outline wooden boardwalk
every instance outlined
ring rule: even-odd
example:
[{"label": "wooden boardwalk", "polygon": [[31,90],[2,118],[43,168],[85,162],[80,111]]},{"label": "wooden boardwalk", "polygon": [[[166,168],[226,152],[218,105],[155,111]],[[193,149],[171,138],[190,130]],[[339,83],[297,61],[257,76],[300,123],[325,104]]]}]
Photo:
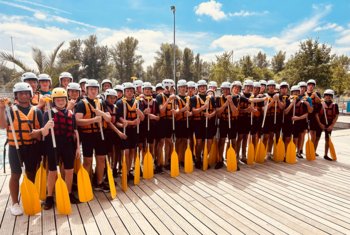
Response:
[{"label": "wooden boardwalk", "polygon": [[[36,216],[23,216],[15,217],[10,214],[9,208],[10,202],[8,185],[9,175],[0,174],[0,234],[78,234],[204,234],[350,234],[350,146],[350,130],[340,130],[333,133],[333,139],[338,155],[338,162],[329,162],[320,157],[315,161],[309,162],[304,159],[293,165],[281,163],[268,162],[251,166],[242,165],[239,173],[228,173],[225,169],[217,170],[211,169],[205,172],[197,170],[192,174],[182,174],[175,179],[171,178],[168,173],[158,175],[152,180],[142,180],[140,186],[130,186],[126,194],[118,187],[117,199],[111,201],[108,194],[95,191],[95,199],[90,202],[72,206],[74,212],[69,216],[58,215],[56,210],[44,211]],[[323,141],[321,141],[318,153],[323,157]]]}]

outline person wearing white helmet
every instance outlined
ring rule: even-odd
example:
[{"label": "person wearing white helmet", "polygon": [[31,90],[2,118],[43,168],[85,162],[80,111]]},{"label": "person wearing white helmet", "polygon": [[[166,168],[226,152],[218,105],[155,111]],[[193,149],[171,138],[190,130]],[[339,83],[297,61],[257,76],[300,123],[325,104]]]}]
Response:
[{"label": "person wearing white helmet", "polygon": [[113,85],[111,80],[109,79],[103,79],[101,83],[101,88],[103,93],[104,92],[108,89],[112,89]]},{"label": "person wearing white helmet", "polygon": [[124,152],[126,159],[126,163],[128,171],[129,171],[128,176],[128,180],[134,180],[134,175],[131,174],[131,169],[132,163],[136,156],[136,149],[138,142],[139,135],[137,132],[137,127],[140,123],[140,122],[144,120],[144,115],[142,111],[143,109],[142,105],[138,105],[139,99],[137,96],[135,99],[135,86],[130,82],[126,82],[123,84],[124,90],[124,98],[117,102],[117,116],[119,120],[125,126],[125,133],[127,136],[127,140],[122,140],[121,144],[121,148]]},{"label": "person wearing white helmet", "polygon": [[196,95],[196,83],[192,81],[188,81],[187,84],[187,89],[188,87],[187,94],[190,98],[191,97],[195,95]]},{"label": "person wearing white helmet", "polygon": [[260,93],[263,94],[266,92],[266,88],[267,84],[266,80],[260,80],[259,82],[261,86],[260,89]]},{"label": "person wearing white helmet", "polygon": [[81,138],[84,159],[83,166],[91,174],[93,153],[95,152],[96,163],[95,176],[96,182],[94,182],[95,190],[107,192],[109,191],[109,187],[103,181],[103,177],[105,166],[105,157],[108,152],[106,146],[106,142],[102,139],[100,131],[100,125],[103,125],[103,129],[107,127],[107,123],[111,122],[111,116],[103,106],[100,99],[97,98],[99,92],[100,86],[97,80],[93,79],[89,79],[85,84],[86,90],[86,97],[79,101],[76,106],[75,113],[76,124],[77,124]]},{"label": "person wearing white helmet", "polygon": [[51,91],[50,90],[52,81],[50,76],[47,74],[39,74],[38,79],[39,84],[39,88],[41,95],[51,95]]},{"label": "person wearing white helmet", "polygon": [[122,85],[116,85],[114,88],[114,89],[117,93],[117,101],[119,101],[123,96],[123,90],[124,90]]},{"label": "person wearing white helmet", "polygon": [[[299,154],[301,146],[301,145],[297,144],[299,143],[299,139],[304,132],[304,131],[307,127],[307,123],[306,121],[308,117],[308,111],[306,103],[303,98],[304,97],[300,96],[300,91],[298,86],[292,86],[291,91],[291,95],[292,99],[288,107],[286,108],[285,113],[286,114],[285,119],[288,124],[289,119],[292,123],[292,129],[293,141],[295,144],[297,148],[297,155],[295,155],[299,158],[303,158]],[[290,138],[288,136],[286,139],[286,146],[290,142]],[[294,108],[295,106],[295,110],[294,112]],[[293,123],[294,120],[294,125]]]},{"label": "person wearing white helmet", "polygon": [[[284,143],[289,142],[292,132],[292,126],[291,117],[286,118],[285,109],[282,114],[282,127],[283,139]],[[288,88],[289,90],[289,85],[286,81],[282,81],[280,84],[280,93],[279,91],[280,96],[281,96],[286,108],[289,107],[290,103],[290,98]],[[287,148],[287,144],[285,144],[285,148]]]},{"label": "person wearing white helmet", "polygon": [[214,91],[215,93],[216,91],[218,86],[216,81],[210,81],[208,84],[208,89],[210,89]]},{"label": "person wearing white helmet", "polygon": [[74,111],[76,105],[79,101],[81,97],[80,98],[81,89],[79,84],[77,83],[72,82],[67,85],[67,90],[68,100],[67,109],[70,110]]},{"label": "person wearing white helmet", "polygon": [[[254,108],[257,111],[253,112],[253,125],[252,125],[250,133],[252,137],[252,141],[254,146],[254,148],[256,148],[258,140],[260,136],[261,132],[262,118],[264,103],[264,101],[259,101],[261,102],[254,102]],[[265,94],[261,94],[260,91],[261,86],[260,82],[254,82],[253,85],[253,92],[251,97],[255,99],[260,99],[266,97]]]},{"label": "person wearing white helmet", "polygon": [[59,83],[60,87],[64,87],[62,88],[66,89],[69,83],[72,82],[73,82],[73,77],[71,73],[67,72],[62,72],[59,76]]},{"label": "person wearing white helmet", "polygon": [[282,127],[282,117],[283,117],[282,113],[285,107],[282,96],[275,92],[276,84],[274,80],[269,80],[267,83],[267,97],[269,98],[269,102],[267,108],[265,121],[264,126],[262,129],[263,134],[264,134],[263,138],[263,142],[266,147],[267,145],[267,157],[272,160],[272,154],[271,152],[272,150],[274,135],[277,141],[280,135],[280,131]]},{"label": "person wearing white helmet", "polygon": [[[158,141],[159,139],[156,149],[157,149],[156,153],[156,157],[158,164],[163,162],[161,161],[163,145],[165,149],[165,165],[166,169],[170,169],[170,157],[172,149],[173,144],[171,139],[173,131],[173,127],[172,122],[173,114],[175,115],[176,110],[175,103],[176,98],[175,91],[175,84],[173,80],[169,79],[163,79],[162,84],[164,91],[156,96],[156,102],[158,106],[160,114],[160,119],[158,124],[162,131],[158,131],[156,137]],[[162,166],[158,165],[159,170]]]},{"label": "person wearing white helmet", "polygon": [[[236,129],[236,125],[233,125],[233,121],[237,118],[238,111],[237,107],[238,103],[238,97],[233,98],[230,93],[231,85],[229,82],[223,82],[220,87],[221,92],[221,96],[216,98],[216,113],[219,120],[219,132],[220,138],[218,143],[219,153],[219,158],[216,164],[215,169],[219,169],[224,166],[223,161],[223,155],[226,150],[225,146],[226,136],[232,143],[235,147],[237,131],[233,129]],[[229,126],[229,122],[231,122],[230,128]],[[230,115],[227,113],[230,112]]]},{"label": "person wearing white helmet", "polygon": [[239,81],[234,81],[231,85],[231,92],[233,96],[239,96],[242,88],[242,83]]},{"label": "person wearing white helmet", "polygon": [[339,114],[339,109],[338,104],[333,101],[334,97],[334,91],[330,89],[326,89],[324,93],[324,101],[322,101],[321,106],[316,114],[316,119],[321,129],[321,130],[325,132],[325,144],[324,159],[330,161],[336,161],[336,159],[334,159],[328,156],[329,144],[329,139],[330,137],[335,124],[337,121]]},{"label": "person wearing white helmet", "polygon": [[155,87],[156,89],[156,93],[157,95],[163,92],[164,90],[162,84],[163,83],[157,83]]},{"label": "person wearing white helmet", "polygon": [[[196,157],[196,161],[195,166],[197,169],[201,169],[203,165],[202,164],[201,156],[204,149],[204,140],[207,139],[207,143],[208,153],[210,152],[212,141],[214,136],[216,132],[215,119],[216,113],[216,109],[215,96],[206,96],[207,86],[207,82],[204,80],[199,80],[197,84],[198,86],[198,94],[190,98],[192,110],[194,130],[197,142],[195,155]],[[206,119],[208,119],[208,125],[206,128]],[[202,157],[207,157],[206,155]]]},{"label": "person wearing white helmet", "polygon": [[134,79],[133,84],[135,87],[135,94],[136,96],[140,96],[142,93],[142,87],[143,81],[141,80],[135,80]]},{"label": "person wearing white helmet", "polygon": [[36,106],[41,109],[44,105],[44,101],[40,102],[41,98],[43,97],[38,90],[38,78],[35,73],[30,72],[26,72],[22,74],[21,79],[22,82],[26,82],[27,83],[31,86],[33,93],[31,100],[31,104]]},{"label": "person wearing white helmet", "polygon": [[89,79],[85,78],[83,78],[79,80],[79,84],[81,88],[81,97],[85,97],[86,89],[85,91],[85,87],[86,81]]},{"label": "person wearing white helmet", "polygon": [[[15,102],[9,108],[10,116],[6,115],[5,105],[9,103],[9,99],[5,97],[0,98],[0,129],[7,129],[7,139],[9,146],[9,161],[11,172],[9,183],[10,194],[11,198],[10,207],[10,211],[12,215],[18,216],[23,214],[23,210],[19,204],[19,185],[22,171],[21,166],[23,161],[25,168],[27,177],[34,183],[35,175],[40,159],[41,152],[39,144],[42,134],[47,134],[50,128],[54,126],[52,121],[43,127],[42,126],[42,111],[31,105],[31,99],[33,95],[33,91],[30,85],[24,82],[20,82],[15,84],[13,88],[14,100]],[[21,159],[19,159],[16,148],[15,139],[16,137],[21,153]],[[16,136],[15,138],[12,134],[10,122],[10,118],[11,118]]]}]

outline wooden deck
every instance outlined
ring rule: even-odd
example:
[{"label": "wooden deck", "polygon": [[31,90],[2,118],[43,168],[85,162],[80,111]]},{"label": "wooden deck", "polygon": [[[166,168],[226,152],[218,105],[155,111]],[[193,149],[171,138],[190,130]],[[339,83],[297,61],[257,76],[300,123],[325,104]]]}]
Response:
[{"label": "wooden deck", "polygon": [[[109,200],[109,194],[95,192],[95,199],[90,202],[72,206],[74,212],[69,216],[58,215],[55,210],[45,211],[36,216],[23,216],[15,217],[10,214],[9,208],[10,202],[8,185],[9,175],[0,174],[0,234],[70,234],[165,234],[346,234],[350,234],[350,192],[349,188],[350,176],[350,130],[334,131],[333,139],[338,155],[338,162],[329,162],[319,158],[313,162],[309,162],[304,159],[293,165],[268,161],[264,164],[258,164],[250,167],[243,165],[240,172],[234,173],[228,173],[225,169],[217,170],[211,169],[206,172],[196,170],[193,174],[182,174],[175,179],[171,178],[168,173],[158,175],[152,180],[142,180],[140,186],[131,186],[125,194],[118,186],[118,197],[114,201]],[[323,157],[323,141],[321,141],[318,153]]]}]

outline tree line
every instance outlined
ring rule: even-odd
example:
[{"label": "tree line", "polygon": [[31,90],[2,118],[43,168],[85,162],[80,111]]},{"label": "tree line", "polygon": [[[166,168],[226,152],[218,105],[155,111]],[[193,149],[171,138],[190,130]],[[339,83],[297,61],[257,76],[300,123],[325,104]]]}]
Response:
[{"label": "tree line", "polygon": [[[266,80],[273,79],[279,82],[286,81],[293,85],[300,81],[306,81],[311,78],[316,80],[318,88],[322,90],[328,88],[334,89],[337,95],[350,95],[350,58],[346,55],[337,55],[333,53],[331,47],[313,39],[309,39],[300,42],[298,51],[293,54],[290,58],[286,59],[286,52],[280,50],[269,60],[266,54],[260,51],[255,56],[245,55],[237,61],[233,61],[234,51],[225,52],[216,56],[215,61],[211,62],[204,61],[199,53],[195,53],[191,48],[180,49],[176,45],[175,50],[176,75],[178,79],[183,79],[197,81],[201,79],[212,80],[219,82],[238,80],[242,81],[248,77],[257,80],[265,79]],[[22,71],[32,71],[38,73],[48,73],[53,79],[53,86],[57,85],[59,72],[68,71],[76,78],[94,78],[100,80],[107,78],[111,79],[114,83],[122,83],[130,80],[133,75],[145,81],[149,81],[155,84],[166,78],[173,78],[173,67],[174,49],[172,44],[162,43],[156,52],[153,64],[144,68],[144,59],[137,52],[139,41],[132,37],[128,37],[109,47],[100,45],[96,35],[91,35],[87,38],[71,40],[67,49],[62,49],[64,42],[60,43],[48,56],[42,50],[36,47],[32,47],[32,56],[37,68],[31,68],[17,58],[6,52],[0,52],[0,85],[11,87],[19,78]],[[16,63],[17,69],[11,69],[10,63]]]}]

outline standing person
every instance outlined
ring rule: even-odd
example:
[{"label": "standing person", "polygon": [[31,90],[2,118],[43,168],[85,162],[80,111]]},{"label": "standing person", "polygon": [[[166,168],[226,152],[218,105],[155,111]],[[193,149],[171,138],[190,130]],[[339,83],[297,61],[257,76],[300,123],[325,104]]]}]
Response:
[{"label": "standing person", "polygon": [[260,80],[259,82],[261,86],[260,89],[260,94],[262,94],[266,93],[266,87],[267,83],[266,80]]},{"label": "standing person", "polygon": [[[222,95],[216,98],[216,114],[219,119],[219,131],[220,137],[218,145],[219,151],[219,158],[216,164],[215,169],[219,169],[224,166],[223,161],[223,155],[227,149],[227,145],[225,149],[225,143],[227,137],[229,141],[235,140],[236,136],[236,131],[231,130],[236,127],[233,126],[233,120],[237,119],[238,111],[237,107],[238,103],[238,98],[237,96],[233,98],[230,93],[231,84],[228,82],[223,82],[220,87]],[[231,128],[229,128],[229,117],[231,122]],[[230,112],[230,115],[227,113]]]},{"label": "standing person", "polygon": [[[207,82],[204,80],[199,80],[197,84],[198,86],[198,94],[192,97],[190,101],[191,101],[191,106],[193,117],[194,130],[196,138],[196,161],[195,166],[198,170],[202,168],[202,162],[201,155],[204,150],[204,140],[207,139],[207,143],[208,153],[210,152],[212,141],[216,131],[215,124],[216,107],[215,100],[214,96],[207,97]],[[206,120],[208,117],[208,127],[206,127]],[[202,157],[207,157],[206,155]]]},{"label": "standing person", "polygon": [[326,160],[333,161],[331,160],[333,159],[328,156],[329,144],[329,138],[331,134],[335,124],[338,118],[339,113],[339,109],[338,104],[334,103],[333,101],[334,95],[334,91],[330,89],[327,89],[324,93],[324,101],[321,103],[322,107],[320,107],[319,111],[316,115],[316,119],[320,127],[325,133],[325,148],[324,159]]},{"label": "standing person", "polygon": [[[254,103],[254,109],[256,109],[256,112],[253,112],[253,124],[250,133],[252,137],[252,141],[254,146],[254,149],[257,145],[258,139],[260,138],[261,134],[261,128],[263,115],[263,111],[262,109],[264,105],[264,102],[262,101],[260,102],[258,102]],[[255,98],[261,98],[265,97],[265,95],[260,93],[261,84],[258,82],[254,82],[253,85],[253,91],[252,96]]]},{"label": "standing person", "polygon": [[[67,109],[68,98],[66,90],[63,88],[55,88],[52,92],[52,101],[53,108],[49,111],[44,114],[44,123],[48,123],[50,115],[47,113],[51,112],[52,119],[54,123],[54,133],[49,132],[47,137],[45,139],[45,145],[48,158],[48,167],[49,169],[47,183],[47,196],[44,205],[44,209],[48,210],[52,208],[54,204],[53,193],[57,176],[57,168],[58,162],[61,162],[64,170],[64,179],[66,183],[69,194],[70,203],[74,204],[81,203],[72,192],[74,165],[75,158],[80,159],[80,152],[79,135],[75,123],[73,112]],[[55,134],[56,146],[56,150],[54,148],[51,135]],[[57,155],[54,154],[57,150]]]},{"label": "standing person", "polygon": [[78,83],[75,83],[73,82],[68,84],[67,88],[68,102],[67,109],[70,110],[74,111],[76,104],[83,98],[80,96],[81,90],[81,89]]},{"label": "standing person", "polygon": [[121,85],[116,85],[114,88],[114,89],[117,93],[117,100],[118,102],[121,98],[122,100],[123,94],[123,86]]},{"label": "standing person", "polygon": [[[287,149],[288,143],[290,142],[292,131],[293,126],[292,125],[292,112],[286,112],[286,109],[285,109],[282,114],[282,128],[283,140],[285,144],[285,152]],[[287,82],[283,81],[280,85],[280,95],[282,98],[286,108],[289,107],[290,103],[290,96],[288,92],[289,86],[289,85]],[[296,86],[298,90],[300,89],[298,88],[300,87]]]},{"label": "standing person", "polygon": [[163,92],[164,90],[162,84],[163,83],[157,83],[155,89],[156,87],[156,93],[157,95]]},{"label": "standing person", "polygon": [[73,82],[73,75],[72,77],[71,73],[67,72],[62,72],[59,76],[59,86],[65,88],[63,89],[67,89],[68,84],[71,82]]},{"label": "standing person", "polygon": [[79,84],[81,89],[81,97],[85,97],[86,89],[85,91],[85,87],[86,81],[89,79],[85,78],[83,78],[79,80]]},{"label": "standing person", "polygon": [[[232,145],[234,149],[238,156],[237,149],[237,144],[238,128],[239,124],[238,123],[238,112],[236,118],[232,120],[231,126],[232,138]],[[231,91],[232,97],[233,99],[237,99],[237,109],[239,108],[240,96],[242,85],[240,81],[234,81],[231,85]]]},{"label": "standing person", "polygon": [[26,72],[22,74],[21,79],[22,82],[26,82],[27,83],[31,86],[33,93],[31,100],[31,105],[37,106],[37,108],[42,109],[45,104],[43,100],[42,101],[42,96],[38,90],[38,78],[34,73],[30,72]]},{"label": "standing person", "polygon": [[217,88],[218,86],[216,81],[210,81],[208,84],[208,89],[210,89],[214,91],[215,94],[217,90]]},{"label": "standing person", "polygon": [[38,79],[39,84],[39,88],[41,95],[45,96],[46,95],[51,95],[51,87],[52,81],[51,77],[47,74],[39,74]]},{"label": "standing person", "polygon": [[135,88],[135,97],[137,97],[141,95],[142,93],[142,84],[143,84],[142,80],[135,80],[134,79],[133,84]]},{"label": "standing person", "polygon": [[96,102],[101,102],[97,97],[99,90],[99,84],[97,80],[93,79],[89,79],[86,83],[86,97],[80,101],[76,106],[75,115],[76,123],[78,127],[81,138],[83,154],[84,158],[83,165],[84,167],[91,175],[92,171],[92,157],[95,152],[96,163],[96,167],[95,172],[96,177],[95,190],[107,192],[109,191],[108,185],[103,183],[103,177],[105,165],[105,156],[107,155],[108,151],[106,147],[106,142],[102,139],[100,131],[100,125],[107,127],[105,123],[109,123],[111,121],[111,117],[109,113],[104,110],[99,110],[100,107],[96,107]]},{"label": "standing person", "polygon": [[[31,100],[33,96],[33,91],[31,87],[28,83],[20,82],[14,85],[13,92],[15,101],[10,110],[10,114],[16,134],[16,138],[20,149],[21,161],[24,163],[27,177],[34,183],[35,175],[40,159],[40,152],[38,144],[41,139],[42,135],[46,135],[48,132],[54,125],[52,121],[48,122],[42,129],[42,111],[31,105]],[[9,144],[9,161],[11,170],[11,174],[9,182],[10,193],[12,204],[10,209],[13,216],[22,215],[23,211],[18,201],[19,191],[19,183],[22,171],[21,168],[22,165],[16,150],[14,138],[11,131],[10,122],[6,117],[5,103],[8,102],[8,98],[0,98],[0,129],[7,129],[7,140]]]},{"label": "standing person", "polygon": [[138,108],[138,101],[135,97],[135,88],[133,84],[129,82],[123,83],[124,90],[124,94],[125,100],[119,100],[117,103],[117,117],[120,121],[126,127],[125,132],[126,130],[127,139],[121,142],[122,151],[124,151],[126,160],[127,168],[129,172],[128,175],[128,180],[133,180],[134,176],[130,173],[132,162],[136,156],[136,149],[138,142],[137,127],[144,118],[144,115],[140,108]]},{"label": "standing person", "polygon": [[166,169],[170,170],[170,157],[173,145],[172,142],[173,127],[172,123],[173,113],[175,116],[175,101],[176,97],[175,92],[175,84],[173,80],[169,79],[162,80],[163,92],[157,95],[156,100],[159,109],[160,115],[159,127],[161,128],[158,132],[158,136],[159,141],[158,142],[156,154],[157,162],[157,166],[161,167],[163,162],[162,158],[163,146],[164,148],[165,155],[164,157],[165,161],[164,164]]},{"label": "standing person", "polygon": [[105,96],[104,92],[105,93],[107,89],[112,89],[113,85],[110,79],[103,79],[101,83],[101,94],[99,95],[102,100],[105,100]]}]

